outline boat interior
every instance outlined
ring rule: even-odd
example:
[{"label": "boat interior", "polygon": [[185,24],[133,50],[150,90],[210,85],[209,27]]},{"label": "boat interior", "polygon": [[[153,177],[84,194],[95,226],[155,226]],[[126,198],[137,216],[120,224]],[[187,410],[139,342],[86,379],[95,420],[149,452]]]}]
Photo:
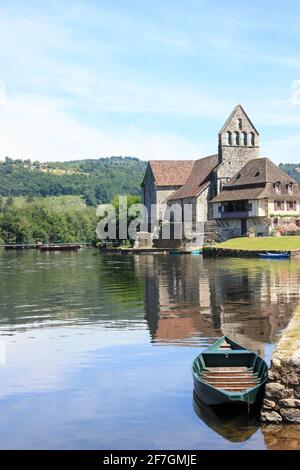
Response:
[{"label": "boat interior", "polygon": [[243,367],[211,367],[207,368],[204,368],[201,373],[201,380],[217,389],[221,389],[226,391],[235,392],[241,392],[250,388],[252,388],[259,384],[261,380],[258,376],[258,373],[253,371],[253,368]]}]

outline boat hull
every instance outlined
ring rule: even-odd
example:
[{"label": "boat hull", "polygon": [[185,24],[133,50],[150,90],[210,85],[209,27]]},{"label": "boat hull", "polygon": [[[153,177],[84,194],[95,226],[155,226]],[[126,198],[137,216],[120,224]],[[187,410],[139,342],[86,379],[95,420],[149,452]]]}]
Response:
[{"label": "boat hull", "polygon": [[259,256],[260,258],[265,259],[289,259],[290,257],[291,256],[287,253],[260,253]]},{"label": "boat hull", "polygon": [[207,385],[195,379],[194,380],[194,391],[197,398],[202,401],[207,405],[214,406],[214,405],[237,404],[247,404],[251,405],[258,402],[262,400],[265,386],[265,383],[254,389],[247,391],[243,393],[238,393],[230,395],[215,388]]}]

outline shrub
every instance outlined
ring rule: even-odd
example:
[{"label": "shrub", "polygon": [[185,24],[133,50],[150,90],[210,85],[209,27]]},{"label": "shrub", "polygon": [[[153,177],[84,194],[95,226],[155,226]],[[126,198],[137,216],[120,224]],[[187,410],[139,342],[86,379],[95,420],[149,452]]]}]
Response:
[{"label": "shrub", "polygon": [[294,235],[292,236],[299,235],[300,235],[300,227],[293,223],[290,224],[286,225],[285,225],[278,228],[278,232],[279,231],[281,235],[285,236]]}]

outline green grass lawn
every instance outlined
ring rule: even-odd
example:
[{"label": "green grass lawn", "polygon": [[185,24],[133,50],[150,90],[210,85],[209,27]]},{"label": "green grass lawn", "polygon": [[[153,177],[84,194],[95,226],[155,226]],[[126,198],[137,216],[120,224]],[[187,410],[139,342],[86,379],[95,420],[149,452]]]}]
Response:
[{"label": "green grass lawn", "polygon": [[227,249],[246,250],[253,251],[257,250],[266,251],[287,251],[300,249],[300,236],[287,236],[285,237],[276,237],[254,238],[247,238],[247,237],[231,239],[225,242],[214,245],[214,247]]}]

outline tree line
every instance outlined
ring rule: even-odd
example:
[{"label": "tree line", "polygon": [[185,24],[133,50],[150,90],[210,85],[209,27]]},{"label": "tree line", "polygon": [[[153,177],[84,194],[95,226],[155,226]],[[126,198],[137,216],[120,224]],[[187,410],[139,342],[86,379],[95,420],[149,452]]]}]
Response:
[{"label": "tree line", "polygon": [[63,162],[50,162],[43,164],[29,160],[14,160],[7,157],[0,165],[0,195],[8,197],[26,196],[41,197],[71,195],[82,196],[87,206],[95,206],[100,203],[108,203],[118,194],[131,194],[136,195],[140,194],[140,186],[146,167],[146,162],[133,157],[114,157]]}]

